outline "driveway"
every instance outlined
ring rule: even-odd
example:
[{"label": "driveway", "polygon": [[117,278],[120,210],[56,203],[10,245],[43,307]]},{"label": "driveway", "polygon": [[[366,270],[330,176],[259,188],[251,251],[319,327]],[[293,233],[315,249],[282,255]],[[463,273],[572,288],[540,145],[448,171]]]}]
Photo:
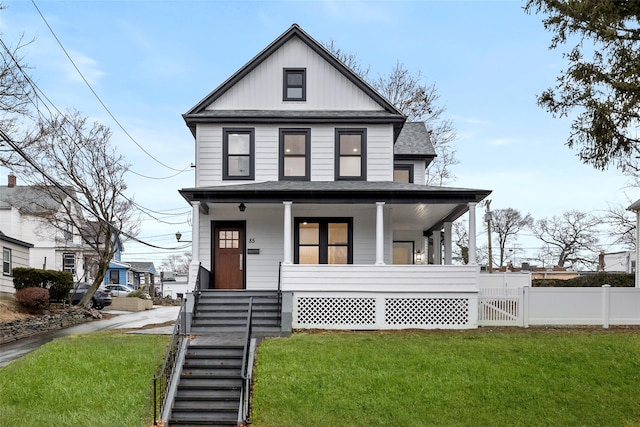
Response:
[{"label": "driveway", "polygon": [[165,326],[153,329],[141,329],[151,325],[161,325],[175,321],[180,310],[180,306],[156,306],[152,309],[138,312],[130,312],[105,310],[102,312],[115,315],[108,319],[95,321],[91,321],[63,329],[47,332],[23,339],[0,345],[0,368],[32,351],[44,344],[58,338],[75,334],[83,334],[112,329],[132,329],[147,333],[171,334],[173,326]]}]

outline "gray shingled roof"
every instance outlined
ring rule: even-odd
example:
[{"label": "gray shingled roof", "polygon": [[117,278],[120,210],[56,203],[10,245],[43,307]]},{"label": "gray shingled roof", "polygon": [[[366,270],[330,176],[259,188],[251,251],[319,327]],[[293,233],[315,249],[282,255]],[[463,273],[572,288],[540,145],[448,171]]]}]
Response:
[{"label": "gray shingled roof", "polygon": [[206,187],[187,188],[179,191],[187,201],[220,202],[235,202],[272,203],[287,200],[306,203],[367,203],[378,201],[384,201],[391,203],[461,203],[480,201],[490,194],[491,190],[485,190],[432,186],[385,181],[268,181],[266,182]]},{"label": "gray shingled roof", "polygon": [[8,236],[5,234],[0,230],[0,241],[3,241],[11,243],[28,248],[34,247],[34,245]]},{"label": "gray shingled roof", "polygon": [[408,122],[404,124],[394,146],[394,156],[404,158],[432,158],[436,156],[435,150],[431,141],[430,135],[426,128],[425,123],[421,122]]},{"label": "gray shingled roof", "polygon": [[132,270],[136,271],[137,272],[148,272],[155,271],[155,267],[153,262],[141,262],[121,261],[130,265]]},{"label": "gray shingled roof", "polygon": [[[67,195],[57,188],[50,188],[45,190],[36,186],[16,186],[12,187],[4,186],[0,186],[0,209],[6,209],[13,207],[17,209],[24,214],[36,215],[58,210],[60,206],[60,200],[66,200]],[[48,193],[52,190],[59,196],[59,200],[53,200]],[[68,190],[73,193],[74,190]]]}]

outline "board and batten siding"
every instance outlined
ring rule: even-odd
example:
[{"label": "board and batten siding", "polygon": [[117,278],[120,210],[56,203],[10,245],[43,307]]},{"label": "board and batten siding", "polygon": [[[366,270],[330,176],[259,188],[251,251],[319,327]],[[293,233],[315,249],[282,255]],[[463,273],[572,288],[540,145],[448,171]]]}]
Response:
[{"label": "board and batten siding", "polygon": [[[255,132],[255,181],[277,181],[279,177],[279,132],[281,128],[311,128],[311,181],[333,181],[335,168],[335,129],[346,128],[327,125],[307,125],[303,124],[295,126],[262,125],[254,126],[198,125],[198,139],[196,157],[198,162],[196,170],[196,185],[200,187],[205,186],[226,185],[234,183],[247,183],[247,180],[238,181],[222,180],[223,173],[222,162],[222,128],[229,127],[254,128]],[[367,128],[367,181],[391,181],[393,177],[393,128],[389,125],[351,125],[347,128]]]},{"label": "board and batten siding", "polygon": [[[292,38],[205,109],[212,110],[347,110],[378,111],[384,109],[320,56],[297,38]],[[306,68],[306,101],[301,102],[283,101],[283,68]]]}]

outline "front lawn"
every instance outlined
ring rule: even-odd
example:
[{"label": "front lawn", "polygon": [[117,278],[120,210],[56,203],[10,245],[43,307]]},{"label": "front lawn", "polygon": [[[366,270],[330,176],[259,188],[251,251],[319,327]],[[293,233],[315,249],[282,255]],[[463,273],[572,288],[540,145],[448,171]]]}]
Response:
[{"label": "front lawn", "polygon": [[148,426],[152,423],[152,392],[151,379],[163,360],[168,340],[168,336],[127,334],[120,332],[100,333],[72,336],[55,340],[5,367],[0,370],[0,426],[24,427],[51,426],[79,427]]},{"label": "front lawn", "polygon": [[496,330],[429,332],[296,334],[286,339],[268,339],[259,348],[255,375],[253,426],[258,427],[313,426],[634,426],[640,425],[640,333],[605,331],[558,330],[552,331],[534,329],[511,332]]}]

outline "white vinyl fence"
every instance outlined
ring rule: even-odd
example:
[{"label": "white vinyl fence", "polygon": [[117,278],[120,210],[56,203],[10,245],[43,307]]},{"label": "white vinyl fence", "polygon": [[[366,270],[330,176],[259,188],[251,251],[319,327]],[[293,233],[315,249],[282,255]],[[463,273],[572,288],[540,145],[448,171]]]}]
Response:
[{"label": "white vinyl fence", "polygon": [[536,288],[524,287],[516,289],[508,288],[488,288],[480,289],[478,297],[478,326],[522,326],[527,327],[531,325],[601,325],[606,328],[610,325],[640,325],[640,288],[611,288],[608,284],[598,288]]}]

